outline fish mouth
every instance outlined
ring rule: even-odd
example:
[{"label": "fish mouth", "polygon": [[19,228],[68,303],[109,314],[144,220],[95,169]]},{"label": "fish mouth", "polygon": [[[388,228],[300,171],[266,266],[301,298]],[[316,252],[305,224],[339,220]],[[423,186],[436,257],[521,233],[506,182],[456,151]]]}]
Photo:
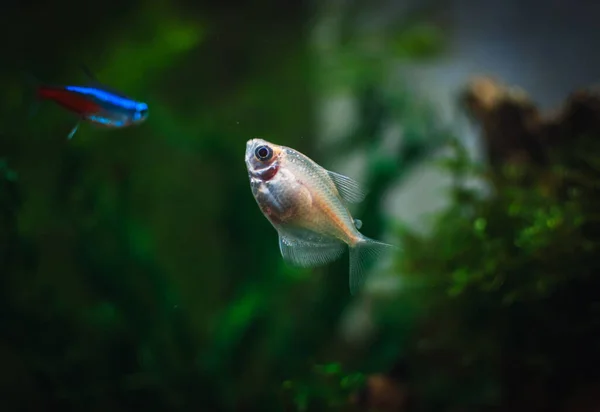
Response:
[{"label": "fish mouth", "polygon": [[249,172],[249,174],[252,169],[252,160],[254,155],[253,151],[256,144],[255,141],[257,139],[249,139],[246,144],[245,157],[245,161],[247,168]]}]

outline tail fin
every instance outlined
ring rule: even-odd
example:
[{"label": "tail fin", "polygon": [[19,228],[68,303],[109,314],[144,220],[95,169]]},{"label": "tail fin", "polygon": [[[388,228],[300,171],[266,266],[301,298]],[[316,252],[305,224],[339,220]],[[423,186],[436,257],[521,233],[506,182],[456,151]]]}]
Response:
[{"label": "tail fin", "polygon": [[382,255],[399,249],[398,247],[393,245],[374,240],[363,236],[362,240],[355,245],[349,248],[350,262],[350,276],[349,280],[350,292],[354,296],[363,285],[365,280],[365,274],[371,264],[372,265]]}]

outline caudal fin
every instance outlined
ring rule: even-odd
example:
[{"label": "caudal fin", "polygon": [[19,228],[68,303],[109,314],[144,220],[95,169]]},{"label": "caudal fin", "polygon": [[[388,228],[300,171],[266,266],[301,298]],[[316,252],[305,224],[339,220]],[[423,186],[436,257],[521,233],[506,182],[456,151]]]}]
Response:
[{"label": "caudal fin", "polygon": [[383,255],[398,249],[398,247],[393,245],[374,240],[363,236],[363,239],[354,246],[349,248],[350,262],[350,275],[349,280],[350,292],[354,296],[363,285],[365,280],[365,273],[374,262]]}]

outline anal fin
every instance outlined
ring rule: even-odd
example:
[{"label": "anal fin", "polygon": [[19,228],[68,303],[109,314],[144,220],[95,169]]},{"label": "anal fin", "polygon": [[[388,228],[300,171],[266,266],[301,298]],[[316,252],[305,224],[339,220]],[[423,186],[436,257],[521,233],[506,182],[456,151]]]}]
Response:
[{"label": "anal fin", "polygon": [[345,243],[332,240],[330,241],[318,243],[308,242],[283,236],[279,234],[279,242],[280,250],[284,260],[296,266],[308,268],[324,265],[338,259],[344,253],[345,247]]}]

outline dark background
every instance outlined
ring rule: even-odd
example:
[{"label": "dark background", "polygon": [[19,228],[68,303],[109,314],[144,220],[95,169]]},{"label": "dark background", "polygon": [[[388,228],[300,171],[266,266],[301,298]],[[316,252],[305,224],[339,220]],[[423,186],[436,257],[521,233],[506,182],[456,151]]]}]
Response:
[{"label": "dark background", "polygon": [[[68,411],[370,410],[382,395],[379,410],[564,410],[575,411],[569,400],[593,389],[598,380],[597,261],[598,152],[594,143],[595,121],[573,121],[582,127],[560,129],[561,146],[543,149],[549,160],[542,165],[530,160],[515,166],[507,156],[490,153],[490,123],[503,135],[530,136],[509,126],[521,121],[501,110],[486,112],[496,123],[475,116],[476,134],[467,136],[443,123],[442,111],[461,109],[456,93],[473,74],[488,72],[531,92],[533,100],[559,109],[570,91],[595,82],[600,62],[596,48],[598,14],[592,2],[434,2],[400,6],[395,2],[169,1],[84,3],[66,0],[59,3],[5,1],[0,7],[0,310],[0,408],[7,411],[30,411],[53,407]],[[329,168],[364,182],[370,197],[352,210],[363,222],[362,234],[403,245],[391,265],[373,270],[383,281],[353,298],[348,291],[348,257],[314,271],[290,267],[281,260],[275,231],[261,214],[251,194],[243,157],[247,139],[259,137],[297,149]],[[82,84],[88,81],[80,66],[87,65],[102,82],[150,105],[150,116],[142,126],[106,131],[84,123],[71,141],[65,138],[77,120],[72,114],[46,101],[31,115],[35,92],[28,76],[49,84]],[[401,211],[389,199],[402,195],[416,166],[438,171],[453,182],[442,190],[422,181],[415,184],[423,196]],[[445,199],[424,233],[412,229],[418,210],[426,207],[431,196]],[[324,112],[322,103],[341,90],[352,96],[354,112]],[[454,141],[476,140],[482,174]],[[458,184],[472,175],[485,183],[489,197]],[[333,138],[324,131],[333,120],[353,124]],[[339,331],[348,323],[357,327],[354,340]],[[349,314],[354,309],[368,318],[368,327]],[[399,136],[388,133],[393,123],[402,126]],[[438,152],[457,147],[446,155],[440,166]],[[499,157],[508,170],[488,161]],[[386,383],[374,388],[376,375]],[[591,108],[586,119],[598,119]]]}]

